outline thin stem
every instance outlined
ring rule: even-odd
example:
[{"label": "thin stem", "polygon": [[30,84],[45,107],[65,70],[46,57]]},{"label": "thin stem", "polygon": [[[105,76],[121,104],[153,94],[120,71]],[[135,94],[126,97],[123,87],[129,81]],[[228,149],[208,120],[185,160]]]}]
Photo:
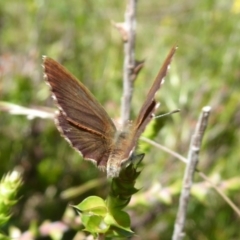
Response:
[{"label": "thin stem", "polygon": [[176,152],[175,152],[168,148],[147,138],[142,136],[141,138],[140,136],[140,139],[160,149],[166,152],[182,161],[182,162],[187,163],[188,160],[184,157]]},{"label": "thin stem", "polygon": [[183,181],[183,185],[179,201],[179,206],[173,234],[172,240],[181,240],[184,236],[185,235],[183,231],[185,225],[187,210],[188,203],[190,198],[190,193],[193,182],[194,173],[198,162],[202,139],[206,128],[211,109],[210,107],[204,107],[200,116],[196,127],[195,132],[192,137],[189,150],[188,158],[188,162],[186,167]]},{"label": "thin stem", "polygon": [[127,2],[127,6],[125,14],[125,29],[127,37],[126,41],[124,43],[124,55],[123,76],[123,90],[121,116],[123,126],[125,126],[130,117],[130,110],[131,102],[133,91],[133,79],[130,78],[133,74],[135,63],[135,43],[136,21],[136,8],[137,0],[128,0]]},{"label": "thin stem", "polygon": [[234,211],[240,218],[240,211],[239,209],[226,194],[222,191],[216,186],[211,181],[205,174],[199,171],[198,172],[199,174],[202,179],[203,179],[210,184],[213,189],[215,189],[215,190],[227,203]]},{"label": "thin stem", "polygon": [[24,115],[29,119],[39,118],[48,119],[53,119],[55,115],[55,110],[50,108],[42,107],[29,108],[14,104],[8,102],[0,101],[0,111],[4,111],[10,113],[8,114],[17,115]]},{"label": "thin stem", "polygon": [[[239,209],[229,197],[220,189],[213,183],[209,177],[208,177],[202,172],[198,170],[196,170],[196,171],[202,179],[209,183],[212,188],[221,196],[234,211],[240,218],[240,211]],[[144,137],[141,137],[141,141],[142,140],[164,151],[175,157],[185,163],[189,160],[176,152],[151,140]]]}]

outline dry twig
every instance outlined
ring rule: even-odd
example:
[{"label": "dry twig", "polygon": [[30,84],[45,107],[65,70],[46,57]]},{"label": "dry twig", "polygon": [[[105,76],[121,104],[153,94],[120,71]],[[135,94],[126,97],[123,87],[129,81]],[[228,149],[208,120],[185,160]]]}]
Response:
[{"label": "dry twig", "polygon": [[133,85],[134,81],[131,78],[134,71],[135,65],[135,43],[136,21],[136,8],[137,0],[128,0],[125,15],[125,21],[124,25],[125,27],[125,31],[124,52],[124,56],[123,77],[123,92],[121,108],[121,116],[123,127],[127,122],[130,118],[130,109],[133,90]]},{"label": "dry twig", "polygon": [[[197,169],[196,170],[196,171],[202,179],[206,181],[222,198],[226,201],[229,206],[233,209],[236,214],[240,217],[240,210],[230,198],[218,187],[213,183],[209,177],[208,177],[202,172]],[[176,152],[175,152],[168,148],[147,138],[143,137],[140,139],[150,144],[155,147],[164,151],[175,157],[185,163],[189,162],[188,161],[186,158]]]},{"label": "dry twig", "polygon": [[209,106],[202,108],[202,114],[201,114],[196,127],[195,132],[192,137],[189,150],[187,166],[185,170],[183,185],[179,202],[179,206],[172,239],[175,240],[181,240],[184,236],[184,234],[183,229],[185,224],[186,218],[187,208],[190,197],[190,193],[193,182],[194,173],[198,162],[198,158],[201,146],[202,139],[206,128],[211,109]]},{"label": "dry twig", "polygon": [[48,119],[53,119],[55,115],[55,110],[50,108],[42,107],[30,107],[32,108],[25,107],[7,102],[0,101],[0,111],[4,111],[10,113],[8,114],[17,115],[25,115],[28,119],[41,118],[45,119],[50,118]]}]

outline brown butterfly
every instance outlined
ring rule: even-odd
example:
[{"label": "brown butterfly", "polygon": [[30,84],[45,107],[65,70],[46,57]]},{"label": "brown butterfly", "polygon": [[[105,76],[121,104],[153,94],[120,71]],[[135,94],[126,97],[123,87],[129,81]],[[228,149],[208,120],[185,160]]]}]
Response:
[{"label": "brown butterfly", "polygon": [[107,177],[118,177],[122,167],[126,164],[133,154],[137,144],[139,137],[153,117],[158,104],[154,98],[156,93],[160,87],[166,74],[171,61],[177,47],[173,47],[169,53],[160,70],[155,80],[137,117],[133,122],[129,122],[128,126],[123,129],[118,130],[105,110],[86,87],[64,67],[52,59],[47,57],[43,57],[44,65],[45,78],[51,87],[53,97],[56,101],[60,112],[56,115],[56,123],[59,130],[69,143],[87,160],[89,160],[96,164],[100,169],[107,170]]}]

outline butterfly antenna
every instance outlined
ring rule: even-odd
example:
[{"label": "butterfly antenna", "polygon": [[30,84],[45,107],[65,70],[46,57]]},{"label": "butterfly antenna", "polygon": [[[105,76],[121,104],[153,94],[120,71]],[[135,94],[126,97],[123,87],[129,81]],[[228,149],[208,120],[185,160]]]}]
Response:
[{"label": "butterfly antenna", "polygon": [[180,111],[180,109],[175,109],[177,110],[174,110],[170,112],[153,117],[155,118],[159,118],[163,117],[174,114],[175,113],[181,112]]}]

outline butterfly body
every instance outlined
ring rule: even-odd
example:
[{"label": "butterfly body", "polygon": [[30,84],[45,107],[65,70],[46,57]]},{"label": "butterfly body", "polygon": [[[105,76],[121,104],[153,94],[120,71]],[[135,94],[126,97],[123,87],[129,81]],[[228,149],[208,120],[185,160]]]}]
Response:
[{"label": "butterfly body", "polygon": [[151,120],[158,105],[154,98],[156,92],[160,87],[167,72],[168,67],[177,47],[171,48],[171,50],[157,76],[135,121],[131,122],[122,129],[118,129],[101,105],[84,85],[66,69],[60,64],[48,57],[43,57],[43,63],[46,81],[51,87],[53,97],[57,104],[59,111],[56,117],[56,124],[60,132],[66,139],[86,160],[90,160],[101,169],[107,170],[107,177],[118,177],[122,167],[126,164],[133,154],[140,136],[146,126]]}]

